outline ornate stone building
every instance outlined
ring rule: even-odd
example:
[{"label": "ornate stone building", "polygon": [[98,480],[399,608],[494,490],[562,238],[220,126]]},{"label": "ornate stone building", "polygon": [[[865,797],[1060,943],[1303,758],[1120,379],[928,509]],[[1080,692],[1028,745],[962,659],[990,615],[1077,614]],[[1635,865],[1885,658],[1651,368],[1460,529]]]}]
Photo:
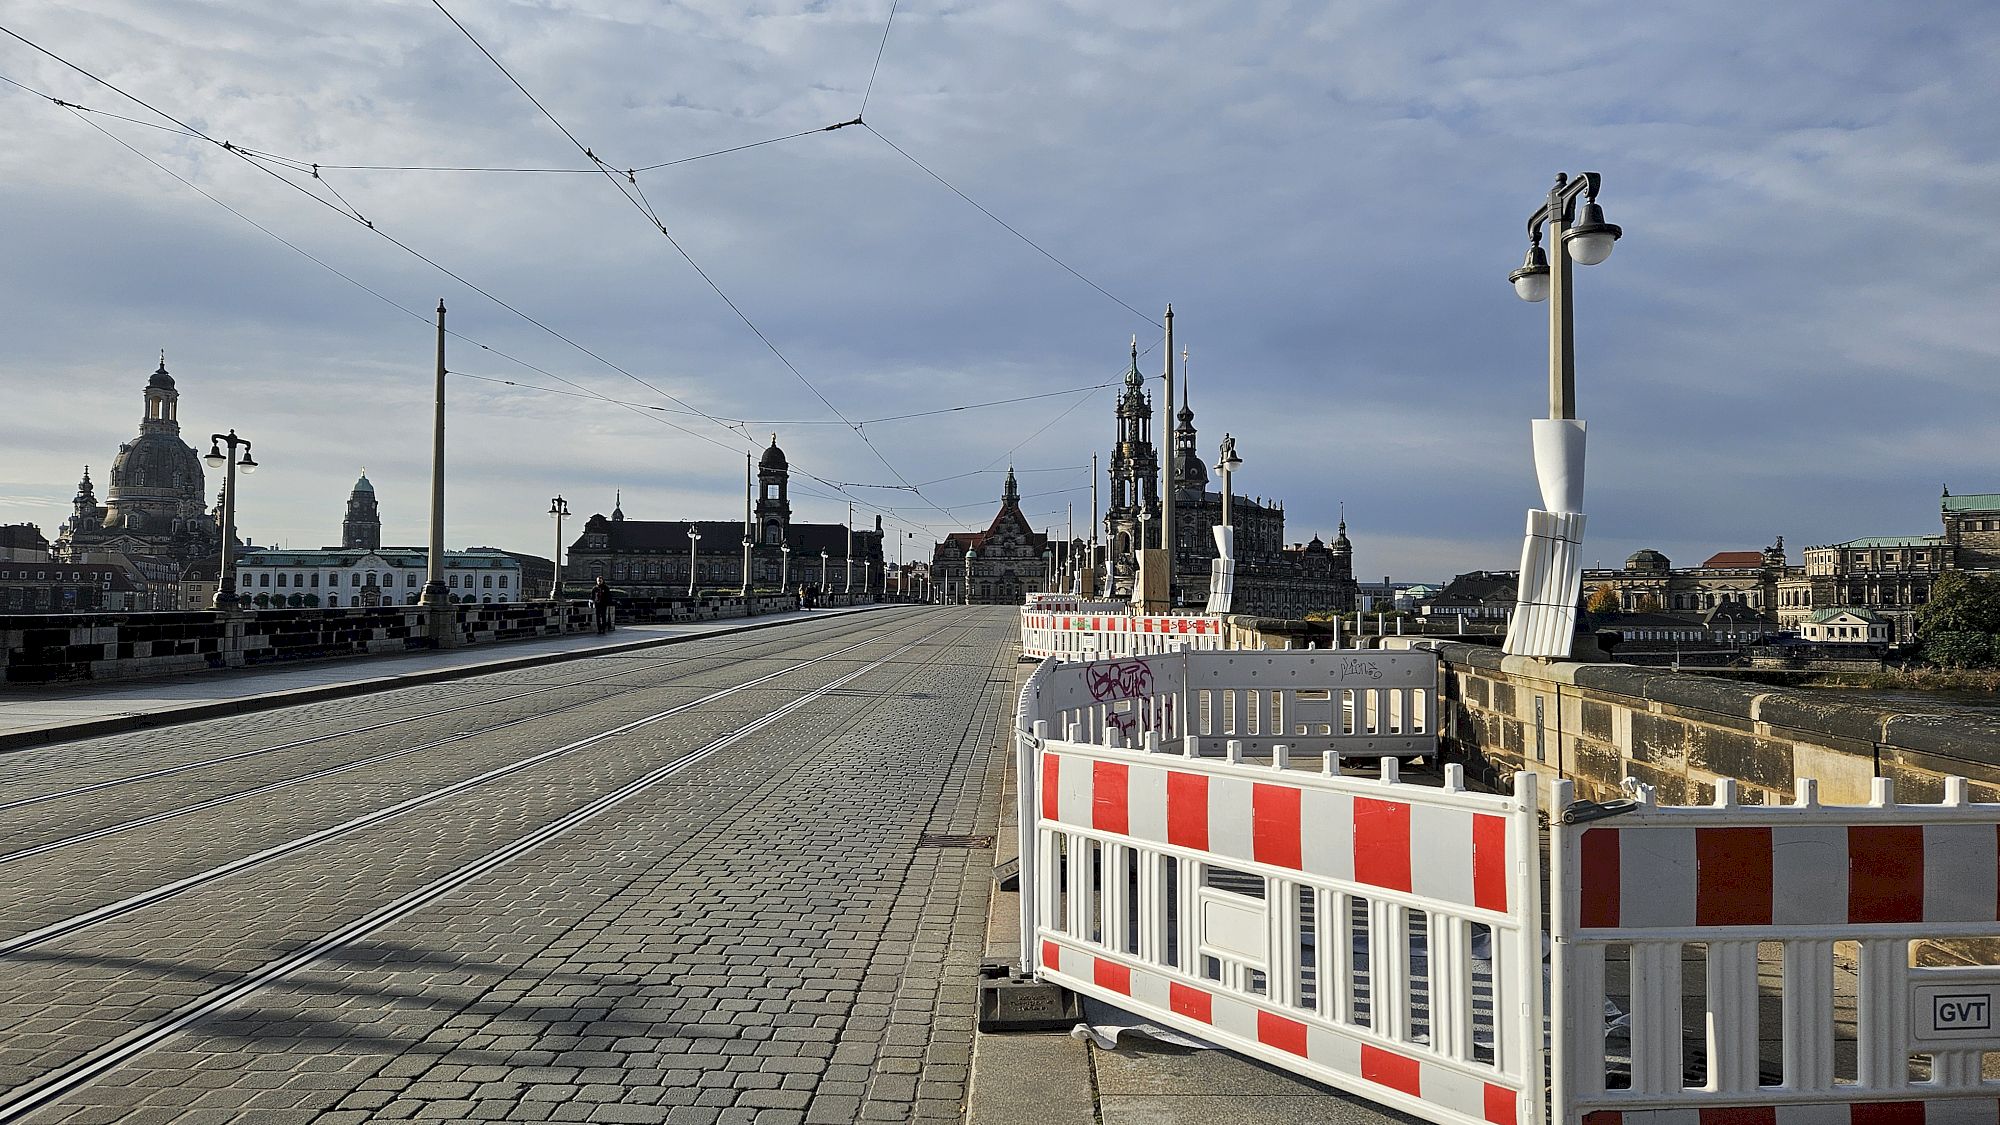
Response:
[{"label": "ornate stone building", "polygon": [[72,502],[72,515],[63,523],[53,550],[60,561],[82,563],[123,555],[139,567],[168,576],[163,582],[146,582],[140,596],[141,609],[178,609],[178,574],[189,565],[215,557],[220,549],[219,517],[208,509],[202,458],[180,436],[177,388],[162,358],[144,389],[144,410],[137,437],[122,444],[110,467],[106,500],[99,504],[87,466]]},{"label": "ornate stone building", "polygon": [[1004,485],[1000,508],[985,531],[952,533],[935,545],[930,566],[936,599],[948,603],[1021,605],[1027,593],[1048,587],[1050,538],[1032,529],[1020,508],[1017,479],[1010,466]]},{"label": "ornate stone building", "polygon": [[381,546],[381,519],[373,486],[363,469],[351,492],[342,526],[342,548],[375,550]]},{"label": "ornate stone building", "polygon": [[[1343,517],[1331,545],[1316,537],[1300,546],[1286,543],[1284,507],[1277,503],[1232,494],[1230,510],[1237,558],[1233,612],[1295,619],[1309,612],[1346,612],[1357,608],[1359,591],[1352,572],[1352,547]],[[1116,412],[1116,436],[1110,467],[1110,504],[1105,518],[1114,593],[1129,593],[1136,568],[1136,548],[1160,545],[1159,470],[1151,432],[1152,406],[1138,368],[1136,340]],[[1212,529],[1221,525],[1222,494],[1209,489],[1209,470],[1197,450],[1198,434],[1183,379],[1183,399],[1172,437],[1171,464],[1174,493],[1173,582],[1176,605],[1198,608],[1206,602],[1212,562],[1218,556]]]},{"label": "ornate stone building", "polygon": [[1621,612],[1633,613],[1645,611],[1711,617],[1717,614],[1777,623],[1783,585],[1796,568],[1788,569],[1782,536],[1769,547],[1762,550],[1719,551],[1698,566],[1676,568],[1663,553],[1649,548],[1638,551],[1626,559],[1622,569],[1586,569],[1582,576],[1586,603],[1603,587],[1612,588]]},{"label": "ornate stone building", "polygon": [[[590,515],[579,538],[568,548],[563,586],[574,593],[587,588],[601,575],[620,593],[640,597],[686,596],[692,567],[696,590],[735,592],[743,585],[743,545],[746,529],[741,521],[628,521],[618,499],[610,515]],[[788,497],[789,465],[774,437],[758,463],[759,489],[752,513],[751,576],[755,589],[770,591],[824,581],[823,588],[832,593],[882,591],[884,580],[881,517],[873,528],[852,530],[847,525],[794,523]]]}]

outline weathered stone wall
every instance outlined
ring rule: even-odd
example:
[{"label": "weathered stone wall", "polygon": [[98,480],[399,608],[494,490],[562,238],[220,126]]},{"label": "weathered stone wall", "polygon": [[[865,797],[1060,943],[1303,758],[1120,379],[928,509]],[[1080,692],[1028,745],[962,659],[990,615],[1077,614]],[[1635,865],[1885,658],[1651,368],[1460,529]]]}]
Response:
[{"label": "weathered stone wall", "polygon": [[1734,778],[1746,803],[1788,802],[1798,778],[1815,778],[1826,803],[1866,803],[1874,777],[1894,778],[1899,801],[1940,800],[1944,777],[1955,774],[1971,779],[1974,801],[2000,801],[2000,718],[1974,714],[1947,716],[1908,713],[1839,698],[1837,692],[1778,688],[1627,665],[1545,662],[1505,656],[1492,647],[1428,641],[1443,657],[1441,713],[1446,751],[1492,782],[1523,768],[1575,781],[1579,796],[1610,800],[1626,776],[1653,786],[1662,804],[1700,804],[1712,801],[1717,779]]}]

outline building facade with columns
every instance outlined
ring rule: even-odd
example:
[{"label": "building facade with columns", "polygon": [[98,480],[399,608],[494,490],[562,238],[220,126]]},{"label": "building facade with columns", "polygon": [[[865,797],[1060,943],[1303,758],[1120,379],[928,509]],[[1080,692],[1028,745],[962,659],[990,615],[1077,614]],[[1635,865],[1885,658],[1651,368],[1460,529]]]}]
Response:
[{"label": "building facade with columns", "polygon": [[563,573],[565,590],[580,594],[602,576],[618,593],[640,597],[686,596],[692,575],[696,591],[734,593],[744,586],[744,539],[749,535],[751,585],[758,590],[773,591],[817,583],[827,593],[878,593],[884,588],[883,533],[879,515],[872,529],[853,529],[847,524],[794,523],[789,498],[789,462],[774,438],[757,463],[757,489],[748,524],[737,521],[663,521],[627,519],[618,497],[611,513],[588,516],[581,534],[569,547]]}]

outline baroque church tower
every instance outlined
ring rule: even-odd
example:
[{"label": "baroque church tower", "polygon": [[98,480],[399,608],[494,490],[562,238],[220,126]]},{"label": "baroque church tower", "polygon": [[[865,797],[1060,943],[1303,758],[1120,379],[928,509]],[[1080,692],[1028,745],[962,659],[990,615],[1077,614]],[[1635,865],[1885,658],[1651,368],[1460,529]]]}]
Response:
[{"label": "baroque church tower", "polygon": [[376,496],[372,484],[366,476],[364,470],[351,491],[342,528],[342,548],[347,549],[379,550],[381,545],[381,524]]},{"label": "baroque church tower", "polygon": [[1158,489],[1159,464],[1151,439],[1152,406],[1144,390],[1144,379],[1137,366],[1138,354],[1135,337],[1131,346],[1131,362],[1116,409],[1117,436],[1110,467],[1110,497],[1105,519],[1115,589],[1126,589],[1136,564],[1135,551],[1142,547],[1142,530],[1149,541],[1156,542],[1160,512]]}]

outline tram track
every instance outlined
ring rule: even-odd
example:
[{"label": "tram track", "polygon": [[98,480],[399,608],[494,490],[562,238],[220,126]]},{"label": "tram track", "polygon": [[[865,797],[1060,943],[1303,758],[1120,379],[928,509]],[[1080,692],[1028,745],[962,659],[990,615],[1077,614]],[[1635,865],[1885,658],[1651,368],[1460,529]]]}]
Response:
[{"label": "tram track", "polygon": [[[950,623],[901,642],[877,659],[809,690],[598,796],[581,806],[546,821],[431,878],[422,885],[305,943],[302,947],[239,974],[120,1035],[0,1095],[0,1125],[10,1125],[104,1075],[186,1029],[295,974],[571,832],[821,700],[838,694],[848,685],[960,625]],[[893,638],[871,638],[718,692],[715,698],[752,688],[788,672],[870,644],[893,643]],[[690,704],[616,726],[579,742],[588,743],[625,733],[696,705]],[[539,761],[570,748],[563,747],[534,757]]]},{"label": "tram track", "polygon": [[[883,643],[885,638],[874,637],[858,641],[757,677],[544,751],[540,751],[338,823],[291,839],[51,923],[0,942],[0,959],[67,936],[87,927],[140,910],[184,892],[362,830],[533,767],[769,683],[781,677],[868,645]],[[901,647],[907,647],[944,631],[945,626]],[[521,723],[545,717],[546,713],[523,717]]]},{"label": "tram track", "polygon": [[[540,694],[596,685],[647,671],[678,664],[722,658],[723,653],[682,656],[561,684],[545,685],[491,699],[455,705],[418,714],[322,733],[271,745],[76,786],[57,791],[0,802],[0,814],[21,808],[93,794],[125,785],[161,779],[335,740],[369,733],[467,711],[487,708]],[[749,643],[759,646],[773,645],[796,647],[802,638],[786,637],[755,640]],[[826,631],[842,629],[841,621],[826,622]],[[740,653],[730,653],[736,659],[752,658]],[[905,619],[909,614],[896,614],[895,621]],[[704,638],[691,638],[690,643],[697,643]]]},{"label": "tram track", "polygon": [[[606,702],[627,694],[658,689],[668,685],[648,684],[617,695],[588,698],[463,732],[315,770],[170,809],[162,810],[10,852],[0,853],[0,867],[115,835],[372,766]],[[609,675],[540,688],[476,704],[452,707],[424,715],[350,730],[344,734],[364,733],[410,721],[489,706],[546,691],[596,685],[641,671],[655,670],[666,665],[720,659],[713,655],[683,657]],[[341,735],[334,734],[253,751],[203,763],[192,763],[161,771],[2,805],[0,809],[52,800],[58,796],[78,794],[131,780],[142,780],[321,741]],[[736,660],[761,658],[732,654]]]}]

